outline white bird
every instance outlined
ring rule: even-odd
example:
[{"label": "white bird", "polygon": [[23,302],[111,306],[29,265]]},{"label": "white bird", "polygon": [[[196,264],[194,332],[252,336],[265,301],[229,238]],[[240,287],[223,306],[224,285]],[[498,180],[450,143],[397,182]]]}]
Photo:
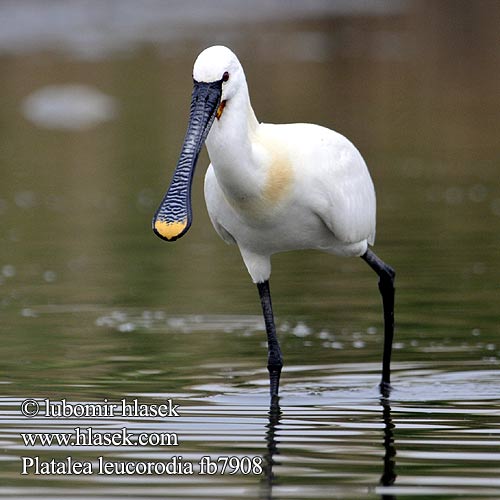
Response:
[{"label": "white bird", "polygon": [[283,362],[274,322],[269,285],[272,255],[278,252],[299,249],[316,249],[343,256],[358,256],[363,258],[378,275],[384,310],[384,345],[381,388],[382,395],[388,395],[390,388],[390,361],[393,335],[394,283],[395,272],[369,249],[375,238],[376,201],[374,187],[366,165],[360,153],[350,141],[340,134],[321,126],[303,123],[278,125],[259,123],[251,106],[246,78],[240,62],[231,50],[222,46],[214,46],[204,50],[196,59],[193,70],[194,89],[192,95],[189,125],[178,163],[169,188],[153,219],[153,229],[160,238],[173,241],[185,234],[191,225],[191,183],[198,156],[205,140],[211,163],[205,175],[205,195],[208,212],[215,230],[225,242],[237,245],[253,282],[257,284],[267,331],[271,398],[278,397],[279,381]]}]

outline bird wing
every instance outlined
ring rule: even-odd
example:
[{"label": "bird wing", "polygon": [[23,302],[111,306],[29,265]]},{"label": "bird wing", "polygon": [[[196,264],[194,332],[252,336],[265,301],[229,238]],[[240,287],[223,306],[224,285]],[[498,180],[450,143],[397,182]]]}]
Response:
[{"label": "bird wing", "polygon": [[225,213],[230,208],[217,181],[214,170],[210,163],[205,176],[204,192],[207,208],[211,222],[219,236],[228,244],[236,244],[234,237],[225,229],[220,220],[219,214]]},{"label": "bird wing", "polygon": [[324,209],[320,215],[322,219],[337,238],[346,243],[354,243],[365,240],[373,245],[375,238],[376,214],[376,202],[374,186],[365,163],[359,152],[346,138],[344,144],[337,146],[323,168],[327,170],[323,183],[324,187],[324,193],[323,197]]},{"label": "bird wing", "polygon": [[374,186],[367,167],[361,155],[355,146],[341,134],[321,126],[309,124],[294,124],[280,130],[280,135],[286,133],[286,141],[294,163],[297,185],[301,190],[299,196],[321,219],[338,240],[349,244],[367,240],[370,244],[374,243],[375,236],[376,202]]}]

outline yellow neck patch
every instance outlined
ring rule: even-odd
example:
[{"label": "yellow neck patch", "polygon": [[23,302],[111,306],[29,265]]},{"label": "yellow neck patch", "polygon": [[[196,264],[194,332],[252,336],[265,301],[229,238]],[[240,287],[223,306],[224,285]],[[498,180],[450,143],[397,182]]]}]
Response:
[{"label": "yellow neck patch", "polygon": [[156,232],[164,238],[168,240],[172,240],[179,236],[186,227],[187,225],[187,218],[179,222],[175,222],[155,221],[154,225]]},{"label": "yellow neck patch", "polygon": [[220,104],[216,112],[216,118],[219,120],[223,112],[226,102],[224,99]]}]

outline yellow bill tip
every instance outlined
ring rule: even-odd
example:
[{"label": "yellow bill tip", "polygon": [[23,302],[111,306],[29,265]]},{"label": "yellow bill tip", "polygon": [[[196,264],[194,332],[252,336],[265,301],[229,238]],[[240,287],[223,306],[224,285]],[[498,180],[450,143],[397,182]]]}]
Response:
[{"label": "yellow bill tip", "polygon": [[187,219],[183,219],[182,221],[169,222],[156,220],[154,224],[154,228],[156,233],[161,237],[167,240],[174,240],[178,238],[185,229],[187,225]]}]

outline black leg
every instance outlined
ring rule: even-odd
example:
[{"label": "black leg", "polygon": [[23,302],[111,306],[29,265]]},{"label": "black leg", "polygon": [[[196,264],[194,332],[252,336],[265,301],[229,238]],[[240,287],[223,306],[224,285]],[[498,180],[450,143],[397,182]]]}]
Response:
[{"label": "black leg", "polygon": [[379,289],[382,296],[384,316],[384,344],[382,370],[382,378],[380,386],[381,393],[384,397],[388,397],[390,390],[390,367],[391,355],[394,332],[394,304],[395,290],[394,286],[395,272],[391,267],[386,264],[372,251],[369,248],[362,257],[377,274],[379,277]]},{"label": "black leg", "polygon": [[269,281],[268,280],[257,284],[264,317],[267,335],[268,349],[268,363],[267,367],[269,372],[270,380],[270,390],[271,398],[275,398],[278,397],[280,375],[283,364],[281,351],[276,333],[273,314],[269,285]]}]

